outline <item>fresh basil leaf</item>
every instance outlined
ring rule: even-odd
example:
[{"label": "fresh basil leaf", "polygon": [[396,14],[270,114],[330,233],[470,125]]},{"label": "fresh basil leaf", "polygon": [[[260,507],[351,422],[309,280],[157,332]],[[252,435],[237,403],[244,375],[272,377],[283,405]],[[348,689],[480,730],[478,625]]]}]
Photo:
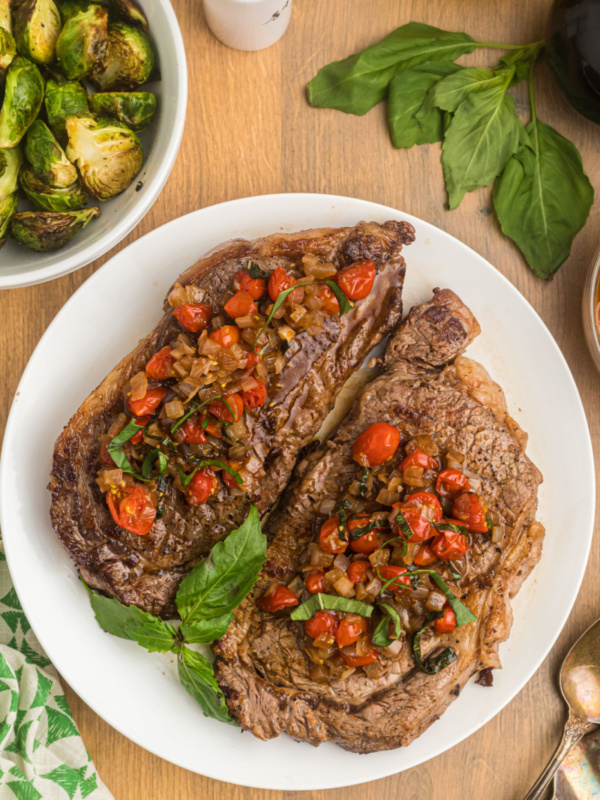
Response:
[{"label": "fresh basil leaf", "polygon": [[271,273],[262,270],[259,265],[251,260],[248,260],[247,265],[247,270],[251,278],[256,279],[261,279],[267,281],[271,278]]},{"label": "fresh basil leaf", "polygon": [[199,619],[194,622],[181,624],[181,632],[186,642],[190,643],[209,643],[222,637],[226,632],[234,617],[233,613],[228,613],[212,619]]},{"label": "fresh basil leaf", "polygon": [[413,655],[417,668],[421,671],[427,674],[436,674],[456,660],[457,656],[454,650],[450,647],[446,648],[436,656],[430,656],[423,661],[420,648],[421,637],[432,621],[441,615],[436,613],[432,613],[428,615],[422,628],[417,631],[413,636],[412,645]]},{"label": "fresh basil leaf", "polygon": [[537,120],[533,106],[533,117],[526,129],[530,145],[521,145],[509,161],[494,187],[493,202],[503,233],[514,241],[523,254],[533,272],[541,278],[549,279],[569,255],[573,239],[586,222],[594,199],[594,190],[584,170],[580,154],[576,147],[550,126]]},{"label": "fresh basil leaf", "polygon": [[485,68],[471,67],[462,69],[438,81],[433,87],[427,99],[425,109],[430,105],[453,113],[458,107],[471,93],[482,92],[499,88],[503,90],[506,84],[506,76],[502,73],[497,73]]},{"label": "fresh basil leaf", "polygon": [[[383,647],[389,646],[394,639],[398,639],[402,630],[402,625],[400,617],[397,611],[391,606],[385,603],[381,603],[377,605],[384,610],[384,615],[382,619],[375,629],[371,637],[373,644]],[[394,633],[393,637],[389,638],[389,623],[393,621]]]},{"label": "fresh basil leaf", "polygon": [[308,620],[312,618],[319,609],[335,610],[357,614],[369,618],[373,612],[373,606],[359,601],[339,596],[330,595],[321,593],[315,593],[309,599],[292,610],[290,617],[294,620]]},{"label": "fresh basil leaf", "polygon": [[177,607],[184,624],[189,625],[199,620],[220,617],[235,609],[253,587],[266,556],[266,538],[261,530],[259,515],[255,506],[251,505],[249,514],[240,527],[229,534],[225,540],[214,545],[208,557],[198,564],[182,582],[176,596]]},{"label": "fresh basil leaf", "polygon": [[412,69],[400,72],[392,79],[389,89],[389,123],[392,142],[395,148],[411,148],[414,144],[432,143],[441,141],[445,128],[443,112],[432,104],[426,109],[422,108],[431,89],[440,79],[463,68],[451,62],[440,61],[420,65]]},{"label": "fresh basil leaf", "polygon": [[178,658],[178,670],[179,678],[184,688],[199,703],[205,716],[233,725],[237,724],[230,715],[226,705],[223,693],[215,678],[213,669],[209,661],[202,655],[184,647]]},{"label": "fresh basil leaf", "polygon": [[120,448],[135,435],[138,431],[142,430],[147,426],[143,425],[137,425],[134,418],[129,421],[129,422],[111,441],[107,446],[107,450],[110,452],[113,450]]},{"label": "fresh basil leaf", "polygon": [[500,68],[505,69],[514,67],[514,74],[511,81],[510,86],[513,86],[527,79],[530,72],[532,63],[534,63],[544,48],[544,41],[540,41],[514,50],[501,58],[499,62]]},{"label": "fresh basil leaf", "polygon": [[465,193],[490,184],[502,171],[511,156],[518,148],[523,126],[517,115],[513,98],[505,93],[510,77],[508,77],[503,85],[468,95],[459,105],[446,132],[442,150],[442,163],[448,196],[448,208],[453,209],[459,205]]},{"label": "fresh basil leaf", "polygon": [[155,462],[158,461],[158,474],[161,475],[166,469],[168,465],[168,460],[166,455],[157,448],[150,450],[144,459],[142,466],[142,475],[145,479],[149,478]]},{"label": "fresh basil leaf", "polygon": [[358,115],[364,114],[386,97],[388,86],[395,74],[423,63],[434,61],[453,61],[463,54],[472,52],[477,46],[476,42],[465,33],[449,32],[421,23],[412,22],[395,30],[381,41],[350,57],[323,67],[307,86],[308,102],[314,107],[327,107]]},{"label": "fresh basil leaf", "polygon": [[110,598],[91,592],[90,601],[97,621],[104,630],[113,635],[134,641],[152,652],[168,652],[174,649],[177,643],[173,628],[159,618],[141,610],[135,606],[127,606],[121,603],[115,598]]},{"label": "fresh basil leaf", "polygon": [[434,571],[429,571],[430,577],[437,585],[448,600],[456,616],[456,623],[458,627],[462,626],[471,622],[477,621],[477,617],[454,595],[448,586],[438,573]]},{"label": "fresh basil leaf", "polygon": [[240,473],[222,461],[217,459],[203,459],[197,463],[191,473],[185,473],[178,464],[177,466],[181,482],[183,486],[188,486],[198,470],[206,466],[214,466],[225,471],[233,477],[238,485],[243,485],[243,479],[240,474]]}]

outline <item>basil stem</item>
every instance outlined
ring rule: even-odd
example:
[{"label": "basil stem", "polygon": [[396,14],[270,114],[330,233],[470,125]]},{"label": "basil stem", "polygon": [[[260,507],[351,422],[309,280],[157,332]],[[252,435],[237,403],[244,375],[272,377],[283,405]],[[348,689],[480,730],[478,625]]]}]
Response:
[{"label": "basil stem", "polygon": [[417,668],[424,673],[432,675],[438,673],[457,659],[457,655],[453,649],[449,647],[446,648],[436,656],[430,656],[423,660],[421,656],[420,644],[422,635],[433,620],[442,615],[438,612],[428,614],[422,628],[417,631],[413,636],[412,645],[413,655]]}]

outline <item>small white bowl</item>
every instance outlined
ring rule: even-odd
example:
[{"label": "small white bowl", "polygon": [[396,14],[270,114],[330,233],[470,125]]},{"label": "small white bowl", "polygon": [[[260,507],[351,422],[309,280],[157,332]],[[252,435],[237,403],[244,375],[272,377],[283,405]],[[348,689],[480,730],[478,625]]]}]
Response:
[{"label": "small white bowl", "polygon": [[599,290],[598,288],[600,281],[600,247],[596,252],[592,260],[583,291],[582,302],[582,314],[584,331],[587,344],[591,355],[597,369],[600,371],[600,332],[598,329],[598,316],[596,312],[596,307],[598,303],[597,295]]},{"label": "small white bowl", "polygon": [[142,90],[155,91],[158,101],[158,112],[149,130],[141,134],[145,157],[143,168],[130,187],[120,195],[107,202],[99,203],[102,215],[93,221],[64,248],[56,252],[39,253],[23,248],[10,238],[0,252],[0,288],[11,288],[41,283],[67,274],[92,262],[120,242],[141,220],[153,204],[164,186],[176,159],[183,132],[187,101],[187,72],[185,52],[180,29],[173,9],[169,0],[140,0],[149,21],[150,35],[161,77],[160,81],[142,86]]}]

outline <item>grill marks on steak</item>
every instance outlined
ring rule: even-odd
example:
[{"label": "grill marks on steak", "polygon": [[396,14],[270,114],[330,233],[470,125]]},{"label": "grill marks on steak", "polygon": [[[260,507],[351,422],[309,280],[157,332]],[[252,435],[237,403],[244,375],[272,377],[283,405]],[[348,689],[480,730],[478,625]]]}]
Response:
[{"label": "grill marks on steak", "polygon": [[[471,675],[485,669],[499,667],[498,644],[507,638],[512,620],[510,601],[540,557],[544,528],[534,521],[541,475],[524,453],[525,436],[506,413],[505,396],[480,365],[460,355],[480,330],[477,321],[454,293],[437,290],[431,302],[415,307],[388,344],[380,376],[367,385],[352,411],[330,441],[299,463],[292,483],[266,525],[271,542],[262,580],[240,608],[226,636],[215,644],[217,678],[224,691],[230,710],[242,726],[264,740],[284,733],[316,745],[330,739],[348,750],[365,753],[407,745],[437,719],[459,694]],[[402,436],[401,446],[418,434],[430,434],[443,451],[451,447],[465,455],[465,472],[474,491],[484,494],[493,514],[506,526],[502,541],[493,544],[489,536],[473,535],[466,575],[461,582],[462,599],[478,617],[478,621],[459,628],[442,642],[457,651],[457,660],[434,676],[417,671],[407,642],[398,661],[389,661],[389,670],[374,681],[360,669],[342,682],[324,684],[311,681],[302,623],[264,613],[255,603],[273,578],[287,580],[297,573],[302,553],[314,537],[316,509],[324,498],[339,498],[357,474],[351,451],[355,437],[365,428],[376,421],[388,421],[397,426]],[[437,644],[434,635],[423,636],[423,657]]]},{"label": "grill marks on steak", "polygon": [[314,337],[300,332],[288,350],[284,370],[270,381],[267,405],[247,416],[252,448],[264,465],[248,497],[232,498],[224,487],[205,504],[192,509],[182,494],[170,485],[164,498],[165,512],[147,536],[138,536],[116,527],[96,482],[99,450],[98,435],[106,433],[112,417],[123,410],[123,386],[145,365],[151,356],[181,332],[165,299],[165,316],[148,336],[120,362],[73,416],[56,443],[50,488],[52,494],[51,519],[56,532],[88,583],[127,604],[134,604],[154,614],[173,615],[173,598],[180,580],[211,547],[245,519],[251,501],[263,513],[271,507],[287,483],[299,451],[312,440],[346,379],[376,343],[386,336],[402,316],[401,296],[405,270],[401,247],[414,240],[414,230],[408,223],[393,221],[383,223],[359,223],[355,228],[319,229],[290,234],[276,234],[254,241],[236,240],[220,246],[183,273],[179,282],[206,288],[214,314],[220,313],[225,300],[231,295],[233,276],[251,259],[269,273],[278,265],[290,267],[306,254],[314,254],[341,267],[351,262],[359,251],[374,261],[378,272],[372,293],[342,317],[328,317],[322,333]]}]

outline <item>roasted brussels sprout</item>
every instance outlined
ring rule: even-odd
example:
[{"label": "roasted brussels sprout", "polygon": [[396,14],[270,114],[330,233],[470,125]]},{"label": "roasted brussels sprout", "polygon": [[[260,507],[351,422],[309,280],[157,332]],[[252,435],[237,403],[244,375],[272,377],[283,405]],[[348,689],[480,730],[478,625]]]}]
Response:
[{"label": "roasted brussels sprout", "polygon": [[15,193],[0,200],[0,250],[6,241],[6,234],[12,217],[16,211],[17,207],[17,198]]},{"label": "roasted brussels sprout", "polygon": [[48,186],[35,172],[29,164],[20,169],[19,180],[21,187],[28,198],[34,205],[41,209],[52,212],[63,212],[81,209],[86,203],[88,197],[78,179],[69,186],[60,188]]},{"label": "roasted brussels sprout", "polygon": [[11,33],[0,26],[0,80],[2,80],[8,68],[16,55],[16,46],[15,41]]},{"label": "roasted brussels sprout", "polygon": [[25,154],[35,173],[51,187],[61,188],[69,186],[77,180],[77,172],[73,164],[69,161],[60,145],[46,124],[38,119],[29,128],[25,142]]},{"label": "roasted brussels sprout", "polygon": [[[63,23],[70,17],[79,12],[87,10],[94,0],[57,0],[58,7]],[[96,2],[95,5],[105,5],[101,2]]]},{"label": "roasted brussels sprout", "polygon": [[10,7],[11,0],[0,0],[0,28],[1,28],[12,34],[12,17]]},{"label": "roasted brussels sprout", "polygon": [[140,30],[122,23],[114,23],[109,26],[108,33],[108,45],[105,58],[98,64],[90,75],[90,79],[103,91],[114,89],[132,89],[148,81],[154,65],[154,54],[147,36]]},{"label": "roasted brussels sprout", "polygon": [[112,13],[121,20],[130,25],[141,28],[146,34],[150,31],[147,18],[144,12],[134,0],[111,0],[110,8]]},{"label": "roasted brussels sprout", "polygon": [[154,117],[156,110],[156,96],[149,92],[116,92],[112,93],[98,93],[90,96],[89,101],[91,110],[95,115],[114,117],[136,132],[142,131],[149,127]]},{"label": "roasted brussels sprout", "polygon": [[11,148],[19,143],[29,127],[38,115],[44,96],[44,81],[37,67],[30,60],[17,56],[10,65],[6,78],[5,96],[0,113],[0,148]]},{"label": "roasted brussels sprout", "polygon": [[50,79],[46,85],[45,106],[49,125],[57,139],[62,145],[66,145],[68,138],[66,132],[65,122],[68,116],[89,115],[88,95],[80,83],[75,81],[62,84]]},{"label": "roasted brussels sprout", "polygon": [[58,9],[53,0],[13,0],[12,7],[15,39],[18,52],[22,55],[38,63],[47,64],[51,63],[55,57],[55,47],[61,28],[61,19]]},{"label": "roasted brussels sprout", "polygon": [[136,134],[128,128],[115,120],[78,117],[69,117],[66,122],[69,143],[67,147],[67,154],[71,161],[77,164],[85,188],[99,200],[106,200],[125,190],[139,172],[143,164],[143,152],[141,144]]},{"label": "roasted brussels sprout", "polygon": [[78,211],[58,213],[40,211],[30,212],[20,212],[13,214],[11,222],[11,233],[18,243],[30,249],[38,251],[47,251],[58,250],[70,241],[94,218],[100,215],[100,209],[95,207]]},{"label": "roasted brussels sprout", "polygon": [[3,199],[15,192],[17,187],[19,171],[23,162],[23,154],[20,146],[15,148],[4,149],[0,150],[0,199]]},{"label": "roasted brussels sprout", "polygon": [[78,12],[67,19],[56,43],[56,56],[60,66],[69,80],[79,80],[89,75],[97,64],[104,59],[107,50],[108,34],[108,12],[99,5],[93,4],[86,9]]}]

